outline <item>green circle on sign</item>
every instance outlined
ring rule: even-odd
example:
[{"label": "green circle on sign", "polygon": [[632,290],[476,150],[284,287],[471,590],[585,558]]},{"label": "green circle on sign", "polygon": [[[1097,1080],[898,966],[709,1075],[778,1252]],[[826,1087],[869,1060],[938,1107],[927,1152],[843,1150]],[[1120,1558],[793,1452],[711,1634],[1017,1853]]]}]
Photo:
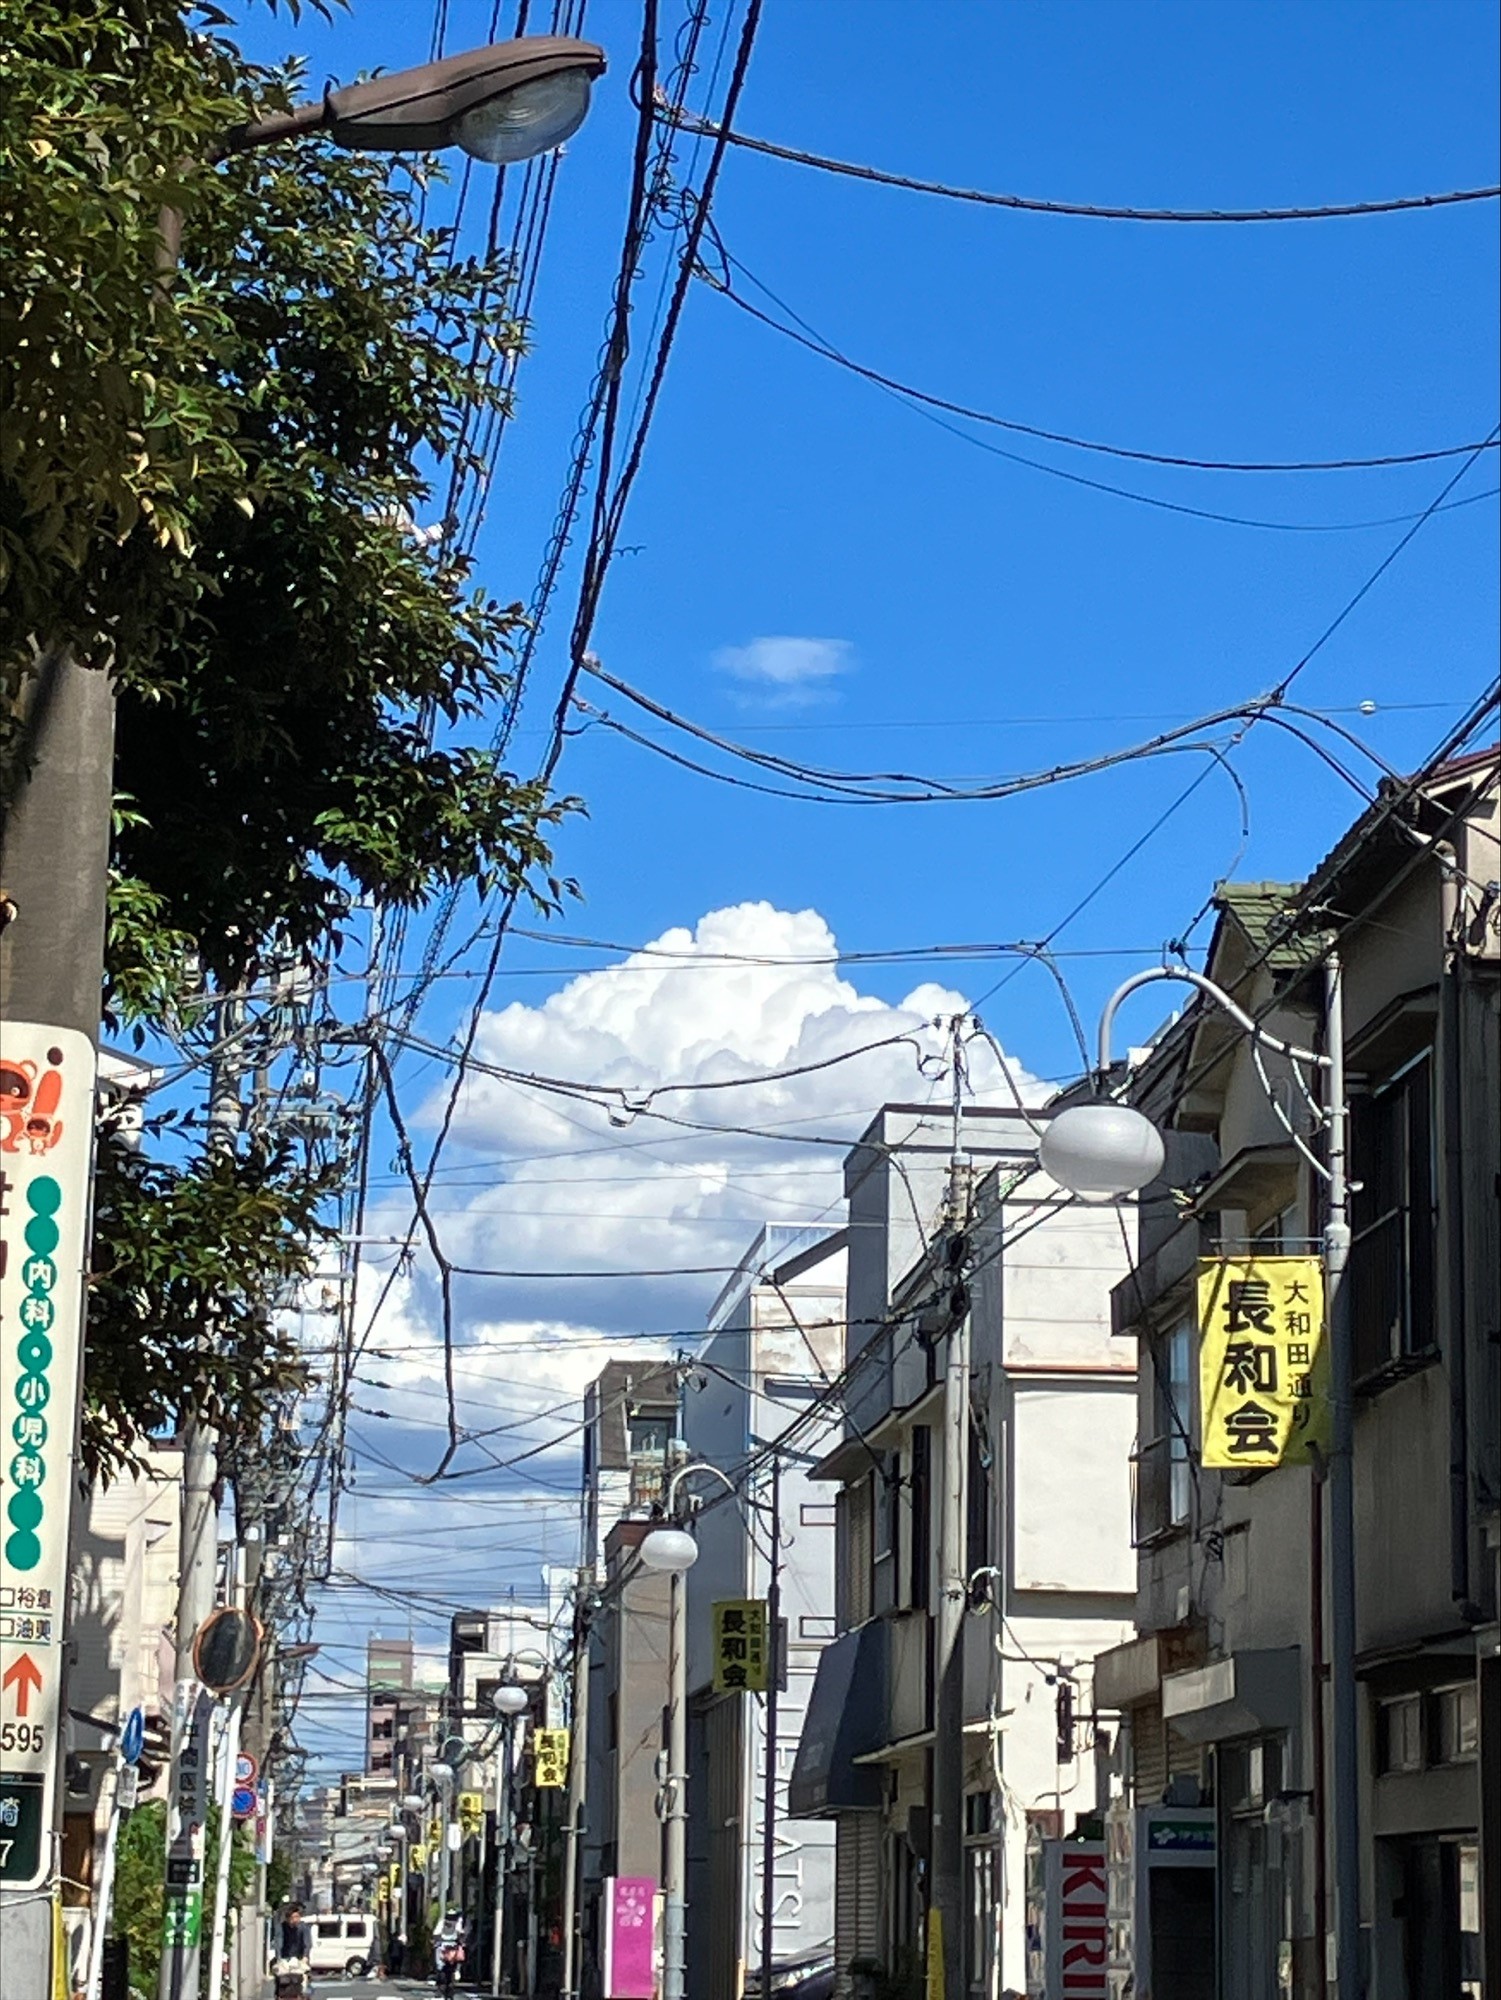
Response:
[{"label": "green circle on sign", "polygon": [[29,1221],[24,1232],[25,1241],[31,1250],[40,1255],[50,1255],[57,1247],[59,1240],[59,1231],[55,1222],[47,1214],[38,1214]]},{"label": "green circle on sign", "polygon": [[8,1538],[5,1547],[7,1561],[12,1568],[19,1571],[29,1571],[38,1565],[41,1555],[41,1546],[36,1536],[28,1531],[17,1531]]},{"label": "green circle on sign", "polygon": [[18,1344],[17,1355],[23,1369],[28,1373],[42,1373],[49,1367],[53,1356],[52,1344],[41,1331],[30,1331],[23,1335]]},{"label": "green circle on sign", "polygon": [[11,1496],[6,1511],[13,1526],[24,1533],[28,1533],[40,1524],[43,1513],[43,1505],[40,1495],[33,1490],[21,1490]]},{"label": "green circle on sign", "polygon": [[37,1215],[54,1215],[60,1206],[62,1197],[60,1185],[52,1176],[39,1176],[30,1183],[27,1189],[27,1201]]},{"label": "green circle on sign", "polygon": [[12,1435],[17,1444],[38,1447],[46,1442],[48,1434],[46,1420],[36,1413],[24,1412],[14,1420]]}]

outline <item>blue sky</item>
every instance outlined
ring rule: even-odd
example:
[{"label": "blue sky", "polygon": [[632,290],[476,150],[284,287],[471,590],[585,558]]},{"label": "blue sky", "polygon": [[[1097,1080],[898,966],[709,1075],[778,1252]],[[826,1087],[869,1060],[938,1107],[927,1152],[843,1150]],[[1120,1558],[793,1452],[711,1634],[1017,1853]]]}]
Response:
[{"label": "blue sky", "polygon": [[[1123,717],[1185,717],[1277,681],[1401,531],[1270,533],[1179,518],[1006,465],[760,328],[697,285],[595,638],[607,666],[699,719],[817,761],[992,774],[1041,766],[1151,727]],[[1497,235],[1493,204],[1357,221],[1231,228],[1153,227],[980,211],[732,154],[714,215],[730,251],[848,353],[908,381],[1022,420],[1149,449],[1222,457],[1365,455],[1480,438],[1495,420]],[[934,35],[894,5],[770,0],[740,121],[751,132],[958,183],[1086,200],[1192,205],[1318,202],[1479,184],[1496,179],[1496,10],[1483,4],[1115,8],[954,5]],[[845,947],[1044,934],[1187,778],[1187,769],[1152,764],[1006,806],[848,810],[762,800],[678,773],[616,739],[583,739],[571,747],[560,779],[589,802],[561,851],[588,898],[573,927],[631,940],[748,895],[824,912]],[[529,356],[480,546],[483,579],[503,596],[529,591],[604,319],[628,163],[634,9],[595,1],[588,22],[613,64],[563,168]],[[1494,670],[1496,505],[1484,501],[1432,522],[1301,683],[1311,704],[1460,702]],[[1178,933],[1238,844],[1235,800],[1213,779],[1061,942],[1150,946]],[[1291,521],[1350,522],[1420,510],[1447,476],[1444,466],[1289,478],[1199,475],[1103,467],[1167,500]],[[1304,873],[1360,802],[1298,746],[1263,732],[1240,759],[1254,804],[1243,874]],[[252,18],[257,50],[301,49],[314,79],[425,58],[431,10],[370,3],[326,26]],[[711,662],[719,649],[782,633],[845,641],[853,668],[816,708],[759,713]],[[1059,1067],[1068,1045],[1042,982],[1029,975],[1009,990],[1007,1035],[1038,1068]],[[1353,721],[1394,764],[1417,758],[1448,718],[1439,709]],[[561,673],[567,589],[540,657],[529,723],[541,726]],[[453,0],[447,46],[483,41],[489,0]],[[1053,462],[1099,476],[1102,463],[1043,448]],[[1459,491],[1496,484],[1491,453]],[[1086,1001],[1109,976],[1080,973]]]},{"label": "blue sky", "polygon": [[[606,667],[706,725],[814,763],[989,778],[1088,755],[1269,688],[1289,670],[1404,531],[1333,525],[1414,514],[1433,500],[1453,464],[1305,476],[1211,475],[1123,465],[1038,446],[1047,462],[1184,505],[1306,526],[1286,533],[1187,518],[1013,466],[765,330],[695,284],[594,638]],[[1496,205],[1281,226],[1165,227],[1003,213],[852,182],[732,151],[713,214],[725,246],[795,311],[856,360],[941,395],[1049,429],[1187,457],[1319,458],[1420,450],[1485,437],[1497,420]],[[916,10],[877,0],[769,0],[739,121],[747,132],[914,175],[1076,201],[1195,207],[1315,204],[1495,182],[1498,13],[1488,4],[962,5]],[[1141,764],[1005,803],[856,809],[772,800],[705,782],[596,728],[570,743],[558,781],[588,801],[558,855],[586,892],[566,929],[636,943],[743,901],[817,912],[845,950],[1048,935],[1196,775],[1190,759]],[[479,545],[481,580],[502,599],[530,594],[601,336],[616,262],[634,118],[626,93],[639,25],[627,0],[593,0],[586,30],[608,47],[612,68],[562,166],[527,360]],[[1251,804],[1245,853],[1235,791],[1216,770],[1057,939],[1065,967],[1086,1021],[1115,981],[1181,934],[1219,876],[1302,876],[1361,808],[1359,796],[1291,738],[1263,725],[1234,755]],[[1333,711],[1394,766],[1415,764],[1496,669],[1496,501],[1490,497],[1433,518],[1298,683],[1302,700]],[[373,1],[330,23],[253,13],[242,32],[256,55],[306,54],[312,83],[427,59],[432,8]],[[990,1025],[1030,1072],[1051,1077],[1078,1065],[1067,1020],[1045,975],[1025,970],[986,1008]],[[535,1011],[576,971],[578,955],[515,939],[496,996],[521,1008],[499,1039],[544,1052],[562,1017]],[[562,673],[573,578],[543,640],[515,757],[535,758]],[[859,968],[864,1000],[900,1002],[923,974],[907,965]],[[457,1163],[518,1154],[516,1127],[461,1129]],[[490,0],[451,0],[447,48],[485,41]],[[466,1310],[516,1324],[546,1308],[491,1289]],[[799,685],[745,678],[747,665],[838,666]],[[674,1328],[694,1303],[678,1288],[635,1312]],[[773,637],[829,642],[833,652],[738,653]],[[1497,454],[1488,452],[1454,497],[1495,487]],[[446,1034],[464,1002],[446,993],[427,1020]],[[998,973],[946,974],[971,999]],[[432,1071],[407,1071],[418,1119]],[[628,1037],[608,1048],[626,1066],[649,1052]]]}]

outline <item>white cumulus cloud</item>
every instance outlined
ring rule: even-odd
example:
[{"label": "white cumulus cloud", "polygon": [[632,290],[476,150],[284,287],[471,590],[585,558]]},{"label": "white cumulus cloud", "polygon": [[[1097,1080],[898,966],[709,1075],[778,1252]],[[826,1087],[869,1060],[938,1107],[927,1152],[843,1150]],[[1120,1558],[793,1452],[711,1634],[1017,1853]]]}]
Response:
[{"label": "white cumulus cloud", "polygon": [[[724,1279],[766,1222],[834,1227],[843,1221],[842,1154],[883,1102],[946,1101],[947,1083],[935,1072],[947,1038],[932,1022],[964,1010],[964,997],[942,984],[919,982],[896,1004],[862,990],[840,970],[835,937],[821,913],[747,901],[670,929],[610,967],[578,975],[536,1005],[518,1001],[485,1014],[475,1046],[477,1062],[514,1075],[470,1074],[430,1203],[447,1259],[477,1271],[570,1275],[457,1277],[453,1372],[463,1444],[445,1481],[434,1488],[409,1483],[434,1468],[448,1439],[437,1278],[419,1239],[414,1263],[394,1283],[356,1371],[350,1427],[356,1479],[341,1516],[340,1568],[477,1605],[529,1587],[539,1562],[576,1559],[581,1393],[610,1357],[668,1356],[691,1346]],[[370,1236],[403,1238],[411,1218],[394,1170],[367,1218]],[[968,1050],[977,1102],[1013,1102],[990,1048],[977,1041]],[[396,1251],[375,1247],[361,1281],[358,1323],[366,1323]],[[553,1085],[614,1086],[614,1109]],[[447,1093],[440,1083],[413,1121],[431,1131]],[[1046,1092],[1013,1062],[1013,1083],[1030,1102]]]},{"label": "white cumulus cloud", "polygon": [[797,636],[766,636],[753,639],[746,645],[720,648],[712,660],[716,670],[748,686],[763,702],[779,706],[797,706],[829,698],[832,681],[854,670],[853,648],[847,640]]}]

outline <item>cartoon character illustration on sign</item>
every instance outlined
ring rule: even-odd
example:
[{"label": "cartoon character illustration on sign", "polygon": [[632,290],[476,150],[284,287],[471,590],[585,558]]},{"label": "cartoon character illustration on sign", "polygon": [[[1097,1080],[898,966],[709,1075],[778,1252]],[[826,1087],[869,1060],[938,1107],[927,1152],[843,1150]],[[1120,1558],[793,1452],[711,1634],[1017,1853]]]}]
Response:
[{"label": "cartoon character illustration on sign", "polygon": [[29,1060],[0,1060],[0,1152],[18,1153],[25,1150],[39,1156],[58,1144],[63,1132],[63,1123],[56,1115],[62,1097],[61,1050],[48,1049],[48,1065],[38,1078],[37,1065]]}]

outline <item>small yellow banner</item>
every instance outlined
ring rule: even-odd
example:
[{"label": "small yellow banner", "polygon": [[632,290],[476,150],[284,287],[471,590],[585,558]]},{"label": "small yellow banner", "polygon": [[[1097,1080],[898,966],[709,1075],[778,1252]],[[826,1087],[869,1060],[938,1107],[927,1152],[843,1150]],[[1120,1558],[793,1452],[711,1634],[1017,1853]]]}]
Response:
[{"label": "small yellow banner", "polygon": [[1313,1462],[1314,1451],[1328,1454],[1330,1415],[1321,1261],[1311,1257],[1247,1256],[1202,1260],[1199,1267],[1200,1391],[1203,1466],[1213,1469],[1254,1469]]},{"label": "small yellow banner", "polygon": [[482,1794],[475,1792],[462,1792],[457,1797],[457,1815],[464,1838],[478,1837],[483,1820],[484,1803]]},{"label": "small yellow banner", "polygon": [[927,1919],[925,2000],[944,2000],[945,1984],[942,1911],[936,1908],[930,1908]]},{"label": "small yellow banner", "polygon": [[570,1756],[570,1731],[566,1728],[536,1728],[533,1734],[534,1785],[538,1788],[561,1788],[567,1784]]},{"label": "small yellow banner", "polygon": [[420,1875],[425,1869],[428,1857],[428,1847],[426,1843],[418,1842],[413,1844],[410,1853],[410,1867],[414,1875]]},{"label": "small yellow banner", "polygon": [[716,1693],[748,1691],[765,1692],[769,1684],[770,1657],[767,1610],[764,1600],[720,1600],[712,1605],[713,1651],[713,1686]]}]

